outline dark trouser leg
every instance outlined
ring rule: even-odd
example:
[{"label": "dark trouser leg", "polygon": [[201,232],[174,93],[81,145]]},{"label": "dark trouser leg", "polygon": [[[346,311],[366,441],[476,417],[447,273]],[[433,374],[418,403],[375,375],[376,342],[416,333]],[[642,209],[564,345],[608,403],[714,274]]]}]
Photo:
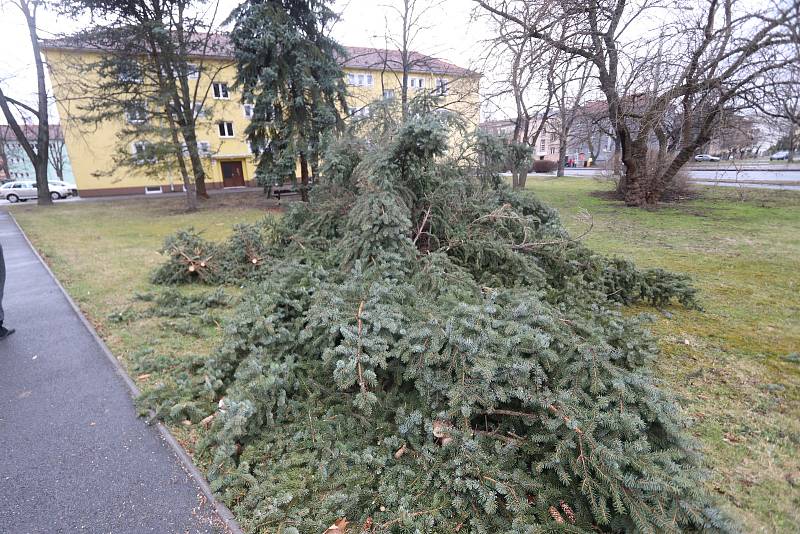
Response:
[{"label": "dark trouser leg", "polygon": [[5,270],[5,265],[4,261],[2,245],[0,245],[0,326],[2,325],[4,318],[4,314],[2,304],[4,290],[5,278],[6,277]]}]

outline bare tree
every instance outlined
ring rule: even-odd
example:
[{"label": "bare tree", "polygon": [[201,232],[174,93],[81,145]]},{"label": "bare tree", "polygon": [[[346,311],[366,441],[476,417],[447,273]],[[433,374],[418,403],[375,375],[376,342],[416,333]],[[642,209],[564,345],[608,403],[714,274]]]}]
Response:
[{"label": "bare tree", "polygon": [[[483,9],[516,25],[528,37],[562,52],[582,57],[592,63],[608,106],[610,121],[620,142],[625,169],[624,197],[627,204],[638,206],[655,203],[694,152],[711,138],[720,115],[762,82],[767,74],[786,67],[797,60],[796,54],[784,54],[800,21],[798,2],[772,2],[758,8],[741,0],[705,0],[695,8],[674,4],[665,5],[657,0],[641,0],[631,3],[626,0],[565,0],[557,3],[547,0],[473,0]],[[663,126],[663,117],[672,110],[681,118],[681,135],[674,152],[667,151],[668,139]],[[645,163],[655,137],[659,146],[657,165],[649,166]],[[533,23],[523,16],[533,9],[545,14]],[[655,29],[646,27],[653,20],[657,21]]]},{"label": "bare tree", "polygon": [[[792,162],[800,145],[800,63],[794,62],[784,69],[771,72],[766,83],[762,84],[753,91],[748,100],[764,117],[778,122],[786,140],[788,151],[788,161]],[[800,57],[800,30],[795,30],[794,36],[793,51],[793,57]]]},{"label": "bare tree", "polygon": [[51,139],[49,153],[49,161],[50,165],[56,173],[58,180],[63,181],[65,167],[68,161],[66,146],[63,135],[59,130]]},{"label": "bare tree", "polygon": [[8,164],[8,159],[6,145],[8,141],[8,136],[13,137],[13,134],[8,127],[0,125],[0,169],[5,179],[10,179],[10,170]]},{"label": "bare tree", "polygon": [[[44,4],[39,0],[11,0],[3,2],[18,9],[25,18],[31,45],[33,50],[33,56],[37,78],[37,102],[35,106],[26,104],[23,97],[15,98],[6,94],[0,84],[0,107],[11,131],[33,165],[35,171],[39,205],[52,205],[49,188],[48,179],[49,131],[48,98],[44,66],[36,25],[38,9]],[[35,141],[29,140],[26,125],[19,122],[20,112],[28,113],[37,120],[36,135]]]},{"label": "bare tree", "polygon": [[[555,55],[547,53],[547,48],[537,41],[530,39],[520,27],[503,17],[490,15],[491,21],[495,28],[496,36],[487,43],[487,61],[491,61],[496,65],[506,65],[505,75],[494,82],[487,96],[488,100],[502,101],[509,98],[513,99],[515,114],[513,118],[514,128],[511,142],[522,146],[513,147],[510,153],[518,155],[512,158],[518,165],[512,165],[512,187],[517,188],[524,188],[528,169],[525,164],[530,158],[539,138],[545,130],[551,118],[554,93],[549,90],[549,82],[553,77],[556,64]],[[535,24],[541,14],[531,10],[525,10],[519,15],[530,24]]]},{"label": "bare tree", "polygon": [[567,149],[573,126],[579,114],[591,75],[591,65],[586,61],[578,56],[567,56],[560,59],[556,58],[554,62],[557,66],[552,70],[553,74],[548,80],[548,90],[556,104],[557,114],[556,120],[551,121],[559,142],[559,157],[557,171],[557,177],[563,177]]}]

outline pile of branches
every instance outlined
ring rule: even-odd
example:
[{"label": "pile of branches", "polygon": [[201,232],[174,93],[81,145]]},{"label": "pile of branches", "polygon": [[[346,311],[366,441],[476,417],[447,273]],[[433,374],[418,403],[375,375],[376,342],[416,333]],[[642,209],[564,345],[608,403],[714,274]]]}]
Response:
[{"label": "pile of branches", "polygon": [[[342,532],[634,532],[728,531],[730,527],[705,494],[701,460],[679,407],[649,371],[658,349],[639,318],[625,318],[620,306],[642,300],[661,306],[672,300],[695,306],[695,291],[684,277],[659,270],[639,272],[632,264],[596,255],[564,231],[556,212],[530,195],[514,193],[473,165],[447,146],[450,124],[448,115],[419,113],[380,143],[348,139],[332,146],[325,159],[325,183],[316,186],[310,203],[293,205],[264,246],[264,262],[257,276],[240,271],[250,282],[215,354],[190,370],[178,387],[151,392],[148,402],[163,418],[188,419],[210,425],[203,444],[212,486],[250,531],[285,533],[322,532],[333,523]],[[178,281],[165,273],[184,268],[173,253],[160,271],[163,281]]]},{"label": "pile of branches", "polygon": [[201,234],[192,228],[182,230],[167,238],[160,252],[168,257],[167,261],[152,274],[152,283],[169,285],[198,282],[208,284],[235,284],[245,279],[258,277],[264,264],[270,262],[269,251],[273,243],[277,224],[274,218],[268,217],[256,224],[238,224],[234,226],[231,236],[226,243],[218,244],[204,239]]}]

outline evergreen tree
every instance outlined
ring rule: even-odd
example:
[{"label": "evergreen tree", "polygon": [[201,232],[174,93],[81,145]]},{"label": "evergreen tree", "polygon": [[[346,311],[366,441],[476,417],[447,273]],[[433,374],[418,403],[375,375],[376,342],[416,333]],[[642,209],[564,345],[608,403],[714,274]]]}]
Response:
[{"label": "evergreen tree", "polygon": [[344,75],[338,61],[346,52],[325,32],[336,16],[325,0],[247,0],[230,17],[236,22],[231,36],[238,68],[237,80],[241,87],[245,101],[254,104],[253,118],[246,131],[252,148],[258,159],[258,178],[265,186],[277,182],[296,181],[295,169],[299,161],[302,182],[300,189],[303,200],[307,202],[310,173],[318,168],[325,134],[343,127],[339,110],[346,110]]},{"label": "evergreen tree", "polygon": [[[570,237],[551,208],[490,178],[491,167],[479,170],[447,148],[452,116],[419,113],[412,105],[408,120],[378,145],[354,140],[333,143],[325,158],[327,180],[313,191],[314,203],[298,203],[280,220],[261,224],[263,265],[257,270],[242,271],[236,283],[250,282],[219,347],[206,362],[193,362],[178,384],[153,391],[144,399],[161,417],[212,422],[203,444],[212,485],[250,530],[260,532],[321,532],[338,518],[347,518],[358,532],[431,533],[639,532],[724,531],[731,529],[704,491],[701,459],[678,406],[649,370],[658,349],[639,318],[626,318],[619,305],[642,301],[662,306],[675,299],[693,307],[695,291],[684,277],[659,270],[640,271],[628,262],[601,257]],[[195,248],[218,247],[213,256],[244,264],[258,231],[239,229],[236,237],[220,245],[203,244],[194,233],[170,240],[170,258],[158,276],[168,283],[176,272],[189,272],[184,256],[209,257]],[[475,159],[497,167],[496,145],[484,140],[492,151]]]}]

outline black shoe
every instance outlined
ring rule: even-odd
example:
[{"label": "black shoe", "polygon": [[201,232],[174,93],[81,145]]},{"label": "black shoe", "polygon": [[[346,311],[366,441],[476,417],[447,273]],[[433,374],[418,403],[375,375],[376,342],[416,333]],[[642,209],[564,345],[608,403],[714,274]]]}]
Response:
[{"label": "black shoe", "polygon": [[8,337],[15,332],[15,329],[8,329],[4,327],[0,326],[0,340],[4,339]]}]

